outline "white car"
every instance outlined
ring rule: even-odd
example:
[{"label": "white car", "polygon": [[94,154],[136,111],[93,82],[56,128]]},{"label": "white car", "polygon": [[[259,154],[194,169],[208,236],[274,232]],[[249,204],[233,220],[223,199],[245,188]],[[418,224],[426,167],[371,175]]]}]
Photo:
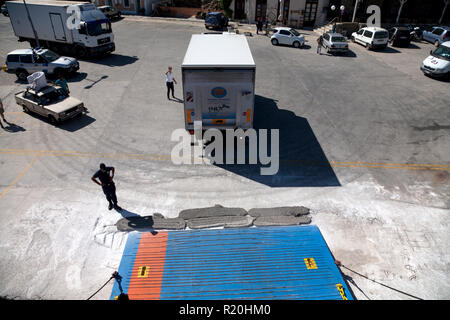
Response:
[{"label": "white car", "polygon": [[356,32],[352,33],[351,37],[352,41],[363,45],[368,49],[383,48],[383,49],[387,47],[389,39],[389,34],[387,30],[382,28],[376,27],[365,27]]},{"label": "white car", "polygon": [[450,40],[441,44],[434,52],[430,50],[430,55],[423,62],[421,68],[422,72],[426,75],[437,77],[450,77]]},{"label": "white car", "polygon": [[305,42],[304,36],[299,33],[299,32],[292,28],[286,27],[276,27],[278,28],[274,28],[274,33],[271,37],[271,43],[274,45],[288,45],[293,46],[297,48],[299,48],[303,46]]},{"label": "white car", "polygon": [[75,58],[60,56],[52,51],[47,49],[40,49],[36,50],[30,49],[19,49],[8,53],[3,70],[9,73],[15,73],[19,80],[25,81],[28,75],[32,74],[35,72],[41,71],[48,75],[54,74],[55,76],[75,73],[79,68],[79,63]]}]

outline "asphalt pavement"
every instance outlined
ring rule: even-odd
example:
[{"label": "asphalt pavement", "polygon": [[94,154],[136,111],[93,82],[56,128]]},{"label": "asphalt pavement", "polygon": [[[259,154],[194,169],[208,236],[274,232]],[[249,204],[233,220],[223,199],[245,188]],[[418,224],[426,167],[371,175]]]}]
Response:
[{"label": "asphalt pavement", "polygon": [[[0,131],[0,296],[24,299],[84,299],[102,285],[119,264],[127,234],[116,229],[115,223],[124,217],[149,215],[158,212],[169,218],[177,217],[181,210],[217,205],[249,209],[277,206],[304,206],[311,209],[312,223],[319,227],[334,256],[348,267],[380,282],[427,299],[449,299],[450,285],[448,274],[449,249],[448,212],[450,201],[450,99],[449,82],[430,79],[422,74],[419,67],[433,45],[415,42],[411,48],[389,48],[384,52],[369,51],[356,44],[351,44],[348,56],[316,55],[315,33],[305,30],[306,46],[301,49],[272,45],[266,36],[253,34],[247,38],[256,63],[255,127],[280,129],[280,172],[273,176],[262,176],[251,166],[175,165],[170,161],[170,153],[176,143],[170,140],[173,130],[184,127],[183,103],[167,100],[164,73],[169,65],[173,66],[176,81],[175,96],[182,99],[180,66],[192,34],[206,32],[202,24],[158,19],[126,17],[113,23],[117,51],[102,59],[81,61],[78,75],[68,79],[71,95],[83,101],[90,113],[55,127],[40,117],[24,114],[14,100],[14,94],[26,86],[13,75],[0,73],[0,93],[8,120],[13,123],[9,131]],[[123,212],[109,211],[101,188],[89,180],[101,161],[116,168],[117,195]],[[352,287],[358,299],[407,299],[408,297],[350,273],[361,290]],[[0,16],[0,62],[11,50],[27,47],[27,43],[18,43],[7,17]],[[97,295],[96,299],[108,299],[112,284]]]}]

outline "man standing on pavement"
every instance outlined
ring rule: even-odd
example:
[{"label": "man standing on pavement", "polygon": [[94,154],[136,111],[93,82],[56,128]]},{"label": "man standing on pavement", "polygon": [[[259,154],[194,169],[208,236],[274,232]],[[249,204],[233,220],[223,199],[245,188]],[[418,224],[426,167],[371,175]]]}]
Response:
[{"label": "man standing on pavement", "polygon": [[170,66],[169,65],[168,70],[165,74],[167,90],[167,97],[169,101],[170,99],[169,94],[171,90],[172,92],[172,97],[175,98],[174,93],[174,83],[177,84],[172,72],[172,67]]},{"label": "man standing on pavement", "polygon": [[[111,210],[114,208],[118,210],[123,210],[117,203],[116,190],[115,185],[113,181],[115,171],[114,167],[108,167],[103,163],[100,164],[100,169],[92,176],[91,180],[102,187],[104,193],[109,203],[108,209]],[[99,178],[100,182],[95,179]],[[110,176],[110,172],[112,173]]]},{"label": "man standing on pavement", "polygon": [[[4,109],[3,104],[1,98],[0,99],[0,115],[5,123],[8,123],[5,118],[4,115]],[[0,125],[3,129],[5,128],[0,120]]]},{"label": "man standing on pavement", "polygon": [[323,38],[321,34],[317,40],[318,45],[317,48],[317,54],[321,55],[321,50],[323,43]]},{"label": "man standing on pavement", "polygon": [[256,25],[257,29],[256,30],[258,35],[260,33],[258,32],[263,30],[262,29],[263,24],[261,18],[258,18],[257,23],[256,21]]}]

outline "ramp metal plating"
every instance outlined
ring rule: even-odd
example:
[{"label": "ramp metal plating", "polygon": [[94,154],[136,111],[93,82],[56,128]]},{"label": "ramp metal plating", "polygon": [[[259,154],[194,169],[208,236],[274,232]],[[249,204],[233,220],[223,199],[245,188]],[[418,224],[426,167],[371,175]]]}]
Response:
[{"label": "ramp metal plating", "polygon": [[125,248],[121,263],[118,271],[122,278],[120,282],[116,281],[112,290],[111,299],[119,295],[121,291],[128,294],[130,299],[173,300],[182,299],[197,300],[208,299],[212,300],[221,299],[316,299],[353,299],[317,226],[303,226],[243,228],[226,229],[158,232],[155,236],[150,233],[130,233]]}]

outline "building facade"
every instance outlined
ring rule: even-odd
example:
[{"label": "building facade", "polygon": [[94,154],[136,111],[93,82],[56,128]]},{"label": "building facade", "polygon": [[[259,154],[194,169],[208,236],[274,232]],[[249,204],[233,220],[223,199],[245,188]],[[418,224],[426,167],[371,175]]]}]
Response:
[{"label": "building facade", "polygon": [[247,20],[251,23],[255,23],[259,19],[267,20],[272,23],[277,20],[283,24],[295,27],[313,27],[322,24],[326,21],[328,8],[329,4],[329,0],[233,0],[229,8],[233,11],[233,19],[240,20]]},{"label": "building facade", "polygon": [[123,13],[128,14],[135,14],[150,15],[155,5],[161,1],[159,0],[93,0],[97,7],[98,6],[108,5],[116,8]]}]

